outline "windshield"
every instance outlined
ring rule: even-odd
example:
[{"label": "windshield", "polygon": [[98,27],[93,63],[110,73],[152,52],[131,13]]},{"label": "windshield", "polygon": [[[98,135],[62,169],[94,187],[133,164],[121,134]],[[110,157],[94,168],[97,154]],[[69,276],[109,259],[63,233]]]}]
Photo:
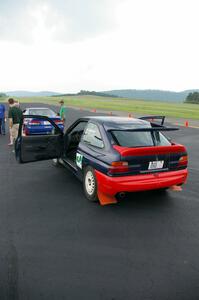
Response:
[{"label": "windshield", "polygon": [[161,146],[170,145],[170,143],[166,137],[161,133],[157,131],[155,132],[147,132],[125,131],[120,131],[114,130],[113,132],[112,130],[112,135],[116,143],[117,144],[124,147],[138,147],[157,146]]},{"label": "windshield", "polygon": [[46,108],[39,108],[35,109],[29,109],[29,114],[32,115],[39,115],[49,117],[56,117],[56,113],[50,109]]}]

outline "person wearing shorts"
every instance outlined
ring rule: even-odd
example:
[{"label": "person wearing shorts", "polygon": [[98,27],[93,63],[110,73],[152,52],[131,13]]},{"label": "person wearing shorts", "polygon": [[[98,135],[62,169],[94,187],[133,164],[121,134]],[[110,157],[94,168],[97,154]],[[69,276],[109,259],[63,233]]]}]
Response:
[{"label": "person wearing shorts", "polygon": [[18,135],[19,124],[22,117],[22,112],[20,108],[15,105],[15,103],[14,99],[10,98],[9,100],[8,98],[9,108],[8,115],[11,140],[9,145],[13,145]]}]

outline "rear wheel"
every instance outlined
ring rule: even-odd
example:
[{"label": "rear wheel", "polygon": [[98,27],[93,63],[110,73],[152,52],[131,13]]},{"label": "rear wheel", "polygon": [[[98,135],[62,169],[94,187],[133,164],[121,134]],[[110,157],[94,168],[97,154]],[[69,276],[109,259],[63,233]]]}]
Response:
[{"label": "rear wheel", "polygon": [[83,184],[84,192],[87,199],[92,202],[96,202],[98,201],[97,192],[97,181],[95,176],[94,169],[90,166],[88,166],[84,171]]}]

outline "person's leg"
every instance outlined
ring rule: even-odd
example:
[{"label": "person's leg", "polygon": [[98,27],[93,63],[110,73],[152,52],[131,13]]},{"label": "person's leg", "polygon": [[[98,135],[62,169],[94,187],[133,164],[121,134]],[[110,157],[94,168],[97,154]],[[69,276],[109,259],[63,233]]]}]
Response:
[{"label": "person's leg", "polygon": [[13,130],[11,127],[9,130],[10,139],[10,143],[7,145],[12,146],[13,144]]},{"label": "person's leg", "polygon": [[12,134],[13,142],[14,144],[18,136],[19,124],[14,124],[12,127]]},{"label": "person's leg", "polygon": [[2,127],[1,125],[2,134],[5,135],[5,118],[3,118],[2,121]]}]

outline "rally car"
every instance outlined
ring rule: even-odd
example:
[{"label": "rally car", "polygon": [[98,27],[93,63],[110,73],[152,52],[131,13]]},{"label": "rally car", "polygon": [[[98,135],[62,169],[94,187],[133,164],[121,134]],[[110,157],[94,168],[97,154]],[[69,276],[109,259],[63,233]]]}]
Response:
[{"label": "rally car", "polygon": [[52,120],[57,124],[62,131],[64,130],[64,124],[60,117],[52,110],[48,108],[42,107],[33,107],[29,108],[26,108],[23,112],[24,115],[33,115],[34,117],[30,118],[24,119],[23,129],[23,133],[24,135],[28,135],[51,134],[52,130],[52,125],[49,121],[36,118],[36,115],[49,117]]},{"label": "rally car", "polygon": [[[128,192],[166,189],[171,187],[177,189],[186,182],[188,172],[187,167],[188,160],[186,148],[182,145],[170,141],[162,132],[178,129],[164,126],[164,117],[159,125],[154,117],[146,117],[141,119],[118,117],[95,116],[84,117],[79,119],[70,126],[64,135],[60,128],[52,120],[46,117],[37,116],[38,119],[49,121],[52,125],[53,129],[50,135],[24,136],[21,133],[23,125],[23,121],[21,122],[18,136],[15,147],[16,159],[21,163],[33,162],[41,160],[52,159],[56,165],[63,165],[71,170],[83,183],[84,192],[87,198],[91,201],[95,201],[99,200],[102,205],[117,202],[118,196],[121,198]],[[32,118],[32,116],[25,116],[25,118]]]}]

